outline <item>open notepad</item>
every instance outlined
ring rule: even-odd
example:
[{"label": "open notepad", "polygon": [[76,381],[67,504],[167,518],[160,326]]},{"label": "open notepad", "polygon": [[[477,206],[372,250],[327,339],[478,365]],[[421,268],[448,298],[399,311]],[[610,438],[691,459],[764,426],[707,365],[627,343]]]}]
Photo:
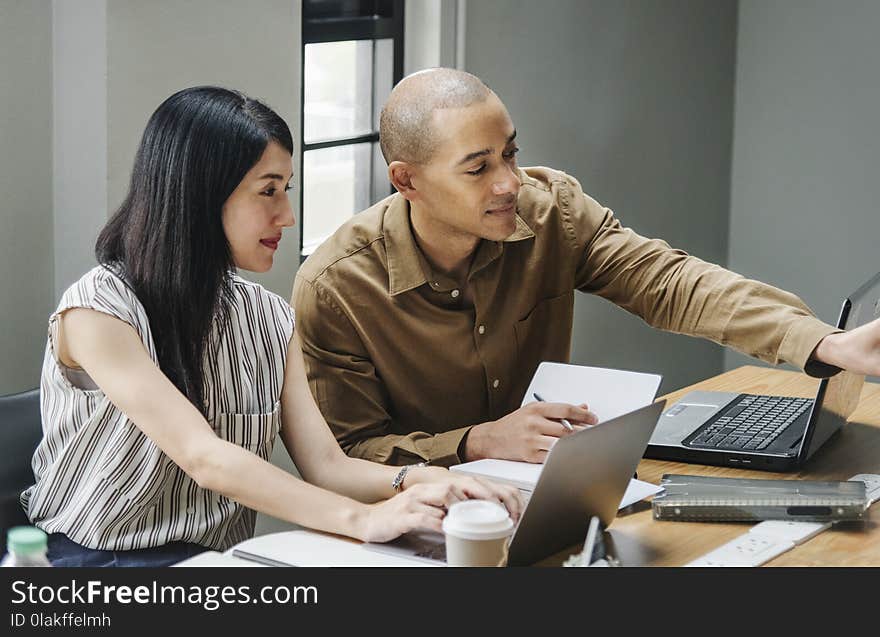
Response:
[{"label": "open notepad", "polygon": [[[548,402],[562,402],[576,405],[586,403],[591,411],[596,414],[600,423],[628,413],[650,404],[654,401],[662,379],[660,375],[604,368],[548,362],[542,362],[536,371],[522,401],[523,406],[536,401],[535,393]],[[484,477],[514,485],[525,491],[533,491],[544,465],[509,460],[485,459],[452,466],[451,470]],[[655,485],[634,479],[630,483],[619,507],[623,508],[657,492],[661,489]]]},{"label": "open notepad", "polygon": [[591,411],[597,416],[600,423],[633,411],[652,403],[655,398],[662,379],[661,375],[604,368],[549,362],[541,362],[523,398],[522,406],[536,401],[535,393],[548,402],[559,402],[577,405],[586,403]]}]

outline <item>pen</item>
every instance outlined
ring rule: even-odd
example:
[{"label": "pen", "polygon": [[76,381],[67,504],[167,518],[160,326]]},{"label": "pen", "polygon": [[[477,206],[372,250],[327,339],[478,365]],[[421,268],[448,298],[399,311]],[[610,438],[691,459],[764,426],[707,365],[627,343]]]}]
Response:
[{"label": "pen", "polygon": [[[568,420],[564,419],[560,419],[564,427],[569,431],[575,430]],[[534,398],[539,402],[546,402],[538,393],[533,393]]]}]

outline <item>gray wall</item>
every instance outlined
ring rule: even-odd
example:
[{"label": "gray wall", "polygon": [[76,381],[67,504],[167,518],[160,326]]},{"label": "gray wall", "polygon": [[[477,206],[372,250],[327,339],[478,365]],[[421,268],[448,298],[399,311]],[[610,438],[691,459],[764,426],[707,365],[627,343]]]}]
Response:
[{"label": "gray wall", "polygon": [[[542,2],[520,0],[505,2],[468,1],[465,68],[483,78],[505,102],[518,129],[521,165],[547,165],[577,176],[587,192],[615,211],[622,222],[644,235],[657,236],[708,261],[725,264],[727,252],[730,164],[736,23],[736,2],[690,0],[673,2],[553,0]],[[718,345],[653,330],[634,317],[596,297],[577,295],[572,360],[578,363],[658,372],[664,374],[663,390],[670,390],[720,372],[724,353]]]},{"label": "gray wall", "polygon": [[[877,121],[880,110],[880,51],[876,41],[880,20],[880,3],[870,1],[798,2],[744,0],[740,3],[734,148],[732,174],[730,244],[730,266],[744,274],[759,278],[799,294],[823,320],[835,323],[842,298],[880,268],[876,239],[880,236],[880,178],[880,128]],[[735,367],[746,360],[740,354],[728,353],[725,364]]]},{"label": "gray wall", "polygon": [[456,33],[456,0],[406,0],[404,12],[405,25],[404,50],[404,76],[420,70],[439,66],[454,67],[456,63],[455,55]]},{"label": "gray wall", "polygon": [[52,254],[53,235],[52,220],[53,187],[52,131],[52,5],[49,0],[1,0],[0,5],[0,395],[19,391],[37,386],[46,336],[46,318],[52,306],[53,259]]},{"label": "gray wall", "polygon": [[[300,2],[286,0],[263,0],[245,3],[232,0],[155,0],[147,3],[137,0],[111,0],[107,10],[108,94],[108,194],[111,211],[118,206],[126,191],[135,150],[149,116],[163,100],[177,90],[193,85],[214,84],[235,88],[265,101],[285,119],[294,131],[295,143],[299,144],[300,45]],[[275,258],[273,269],[265,275],[241,273],[289,299],[294,274],[299,262],[298,228],[288,229]],[[291,201],[299,201],[292,190]]]},{"label": "gray wall", "polygon": [[106,20],[107,0],[54,0],[53,29],[54,99],[53,107],[54,223],[54,301],[59,300],[63,292],[85,272],[96,264],[93,250],[97,234],[107,218],[107,25]]}]

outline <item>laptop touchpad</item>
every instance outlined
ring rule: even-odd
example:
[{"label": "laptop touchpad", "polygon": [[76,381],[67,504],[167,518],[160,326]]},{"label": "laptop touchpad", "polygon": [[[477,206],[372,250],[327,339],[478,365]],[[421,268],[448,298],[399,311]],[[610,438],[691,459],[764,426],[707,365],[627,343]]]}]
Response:
[{"label": "laptop touchpad", "polygon": [[660,419],[649,444],[670,444],[675,445],[679,444],[691,433],[703,424],[720,408],[716,405],[678,403],[670,408]]}]

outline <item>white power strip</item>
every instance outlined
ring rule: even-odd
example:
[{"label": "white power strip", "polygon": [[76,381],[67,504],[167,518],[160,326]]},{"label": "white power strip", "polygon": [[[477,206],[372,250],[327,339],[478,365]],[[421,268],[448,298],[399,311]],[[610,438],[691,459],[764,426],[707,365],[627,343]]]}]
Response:
[{"label": "white power strip", "polygon": [[[690,567],[741,567],[758,566],[801,544],[830,527],[832,523],[822,523],[772,520],[762,522],[752,527],[749,532],[700,557],[686,565]],[[880,499],[880,474],[857,474],[849,480],[865,482],[868,502],[869,506]]]},{"label": "white power strip", "polygon": [[848,479],[851,481],[863,481],[866,485],[866,491],[869,506],[880,499],[880,475],[876,474],[858,474]]}]

